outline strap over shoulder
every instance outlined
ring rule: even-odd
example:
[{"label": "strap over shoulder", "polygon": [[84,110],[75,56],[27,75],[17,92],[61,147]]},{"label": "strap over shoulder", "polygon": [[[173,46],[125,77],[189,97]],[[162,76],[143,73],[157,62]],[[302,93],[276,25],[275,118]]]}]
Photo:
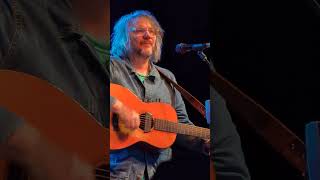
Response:
[{"label": "strap over shoulder", "polygon": [[205,106],[198,100],[193,96],[186,90],[182,87],[172,80],[166,75],[157,67],[156,68],[161,76],[168,82],[174,86],[182,95],[198,112],[200,112],[203,117],[206,117],[205,112]]}]

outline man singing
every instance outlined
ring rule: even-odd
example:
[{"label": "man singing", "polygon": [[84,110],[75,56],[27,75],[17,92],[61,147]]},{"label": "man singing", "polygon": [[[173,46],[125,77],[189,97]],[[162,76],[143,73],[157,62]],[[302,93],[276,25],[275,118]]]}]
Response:
[{"label": "man singing", "polygon": [[[143,102],[160,102],[170,104],[176,111],[179,123],[192,124],[188,117],[184,103],[180,93],[159,74],[159,70],[175,82],[175,76],[168,70],[155,65],[160,59],[161,54],[162,40],[164,32],[157,20],[149,11],[136,11],[123,16],[116,22],[111,40],[110,82],[126,87],[139,97]],[[155,173],[156,169],[160,163],[170,160],[172,155],[171,149],[157,149],[147,148],[141,144],[136,144],[127,148],[110,152],[110,161],[111,179],[115,179],[128,178],[133,180],[140,179],[151,179]],[[119,115],[119,119],[123,121],[125,128],[132,131],[139,128],[140,123],[139,114],[129,108],[122,102],[111,96],[111,111]],[[187,136],[178,135],[176,142],[187,148],[197,151],[205,153],[209,146],[208,141],[198,138]]]}]

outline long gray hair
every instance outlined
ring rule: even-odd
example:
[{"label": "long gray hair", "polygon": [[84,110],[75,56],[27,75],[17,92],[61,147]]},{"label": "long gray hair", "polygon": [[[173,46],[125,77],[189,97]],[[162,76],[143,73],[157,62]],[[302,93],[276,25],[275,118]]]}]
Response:
[{"label": "long gray hair", "polygon": [[111,56],[116,57],[121,59],[124,58],[128,58],[128,51],[130,47],[129,29],[128,25],[134,21],[132,20],[138,19],[136,18],[144,17],[150,20],[154,27],[157,32],[156,39],[155,48],[153,53],[151,57],[151,59],[155,64],[159,61],[161,56],[162,40],[164,32],[160,25],[156,19],[151,13],[151,12],[144,10],[139,10],[122,16],[115,24],[111,38]]}]

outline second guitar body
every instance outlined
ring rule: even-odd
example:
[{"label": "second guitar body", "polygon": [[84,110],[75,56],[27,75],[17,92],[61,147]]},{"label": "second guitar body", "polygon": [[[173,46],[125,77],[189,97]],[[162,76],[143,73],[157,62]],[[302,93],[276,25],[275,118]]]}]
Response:
[{"label": "second guitar body", "polygon": [[[27,123],[37,130],[43,139],[44,139],[50,144],[71,156],[74,156],[96,168],[96,179],[109,179],[109,172],[107,168],[109,163],[108,134],[108,129],[104,127],[88,112],[77,102],[68,96],[62,91],[46,81],[25,73],[6,70],[0,70],[0,80],[1,86],[0,103],[0,107],[5,109],[23,119]],[[21,174],[20,171],[11,173],[11,163],[2,157],[0,157],[0,180],[10,180],[25,179],[32,180],[26,171]],[[22,170],[26,170],[24,167]]]}]

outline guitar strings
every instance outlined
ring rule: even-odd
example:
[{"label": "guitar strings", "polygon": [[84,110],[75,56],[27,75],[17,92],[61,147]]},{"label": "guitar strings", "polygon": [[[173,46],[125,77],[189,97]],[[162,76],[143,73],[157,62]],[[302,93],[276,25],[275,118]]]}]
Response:
[{"label": "guitar strings", "polygon": [[98,168],[94,169],[97,171],[104,172],[110,172],[110,170]]},{"label": "guitar strings", "polygon": [[[193,132],[195,136],[201,137],[204,138],[210,138],[210,129],[202,127],[194,126],[186,124],[180,124],[175,122],[167,121],[169,120],[155,118],[154,120],[155,124],[155,128],[158,130],[160,130],[177,133],[183,134],[187,134]],[[183,128],[179,128],[178,125],[181,126],[183,126]],[[181,131],[177,132],[179,131],[177,130],[183,130]]]},{"label": "guitar strings", "polygon": [[94,177],[99,178],[106,179],[110,179],[110,177],[101,175],[97,175]]},{"label": "guitar strings", "polygon": [[95,177],[100,179],[96,179],[99,180],[109,179],[111,178],[105,175],[97,174],[97,173],[101,173],[105,174],[110,173],[110,170],[106,169],[96,168],[95,171],[96,169],[96,174]]},{"label": "guitar strings", "polygon": [[143,129],[145,126],[145,122],[146,114],[144,113],[142,114],[140,114],[140,125]]}]

